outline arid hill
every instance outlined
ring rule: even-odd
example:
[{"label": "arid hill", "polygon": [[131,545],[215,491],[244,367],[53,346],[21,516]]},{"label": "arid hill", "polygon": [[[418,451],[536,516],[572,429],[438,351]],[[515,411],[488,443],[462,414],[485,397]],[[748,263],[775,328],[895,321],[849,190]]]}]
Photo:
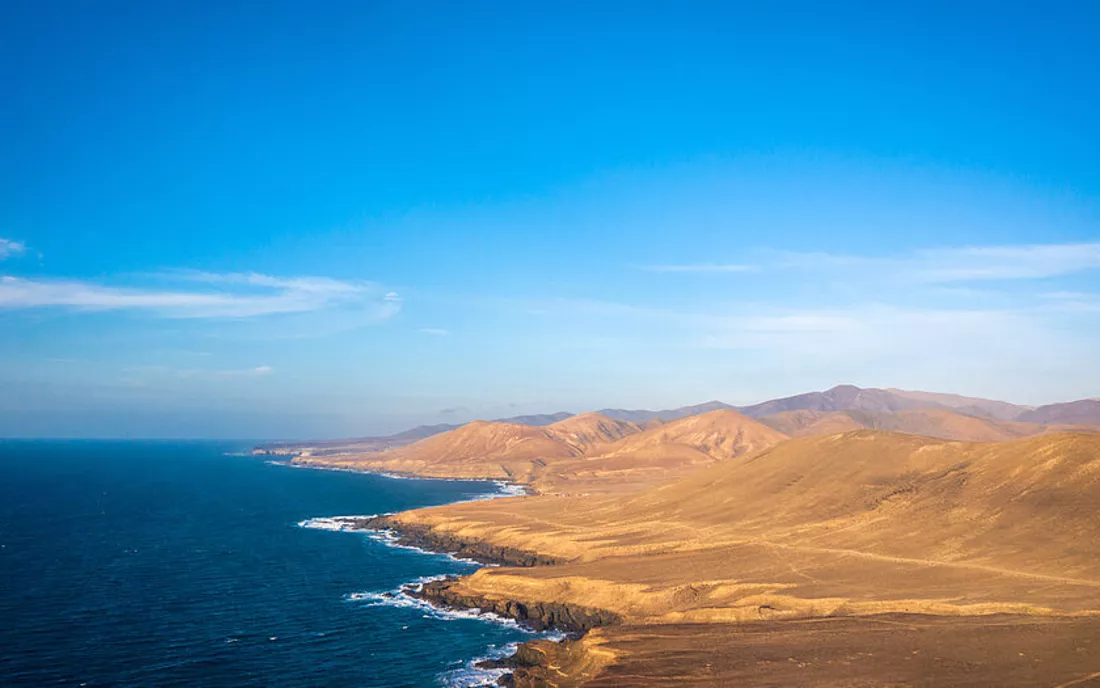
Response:
[{"label": "arid hill", "polygon": [[530,484],[539,491],[617,491],[670,480],[696,467],[762,449],[786,438],[783,434],[733,411],[716,411],[657,425],[644,432],[634,423],[612,419],[597,413],[586,413],[543,427],[477,421],[402,447],[379,452],[297,457],[295,463],[421,475],[433,477],[505,479]]},{"label": "arid hill", "polygon": [[704,403],[676,408],[655,411],[640,409],[603,409],[598,412],[603,415],[614,418],[634,422],[640,424],[653,421],[666,422],[718,410],[738,410],[735,406],[715,400]]},{"label": "arid hill", "polygon": [[998,401],[956,395],[909,391],[896,389],[861,388],[851,385],[839,385],[823,392],[813,392],[777,399],[739,408],[741,412],[755,418],[791,411],[805,410],[812,411],[861,411],[890,413],[918,409],[945,409],[1000,420],[1011,420],[1030,408]]},{"label": "arid hill", "polygon": [[[644,431],[667,422],[720,410],[733,410],[754,418],[766,418],[769,425],[790,435],[825,434],[864,427],[899,431],[960,440],[1005,439],[1051,431],[1100,429],[1100,400],[1090,399],[1035,408],[999,401],[958,395],[896,389],[861,388],[850,385],[841,385],[822,392],[812,392],[741,407],[717,401],[659,411],[618,409],[605,409],[596,413],[610,420],[627,422]],[[268,443],[257,446],[254,453],[284,455],[335,456],[372,453],[402,447],[424,438],[460,427],[452,424],[423,425],[394,435],[343,439]],[[573,417],[570,412],[535,414],[495,420],[490,422],[547,427]],[[989,427],[941,415],[937,416],[934,411],[945,411],[994,422]],[[1032,425],[1010,426],[1000,425],[997,421],[1019,421]],[[928,411],[928,415],[906,414],[911,411]],[[893,419],[887,414],[899,414]]]},{"label": "arid hill", "polygon": [[[422,425],[390,435],[334,439],[279,442],[271,442],[257,445],[252,452],[257,454],[327,456],[346,454],[377,452],[409,445],[419,440],[456,429],[462,424],[445,424]],[[501,423],[538,426],[545,426],[574,416],[568,412],[556,412],[558,413],[525,415],[493,420],[492,423]]]},{"label": "arid hill", "polygon": [[671,421],[625,437],[617,442],[595,448],[582,457],[556,463],[551,471],[546,471],[533,486],[541,492],[578,493],[621,491],[668,481],[702,466],[748,454],[773,445],[786,439],[786,435],[731,410],[717,410]]},{"label": "arid hill", "polygon": [[968,415],[990,418],[1000,420],[1017,420],[1021,413],[1031,410],[1032,407],[1002,401],[951,394],[887,388],[886,391],[894,395],[909,399],[930,403]]},{"label": "arid hill", "polygon": [[837,434],[854,430],[866,429],[865,425],[854,418],[847,412],[838,411],[807,410],[803,409],[778,412],[773,414],[759,417],[758,421],[762,423],[792,437]]},{"label": "arid hill", "polygon": [[864,428],[906,433],[938,438],[965,441],[1003,441],[1047,432],[1048,428],[1044,425],[981,418],[945,409],[932,408],[899,411],[894,413],[850,410],[846,411],[789,411],[759,418],[761,422],[792,436],[804,436],[830,434]]},{"label": "arid hill", "polygon": [[685,446],[717,460],[727,459],[770,446],[786,438],[780,433],[751,418],[732,410],[716,410],[697,415],[689,416],[662,424],[646,431],[624,439],[604,451],[602,455],[638,454],[657,449],[663,450],[676,446]]},{"label": "arid hill", "polygon": [[[783,663],[794,655],[816,658],[818,674],[760,673],[806,686],[832,663],[867,651],[867,663],[888,662],[903,647],[992,664],[985,678],[1004,672],[1000,685],[1026,685],[1036,665],[986,654],[986,638],[1004,628],[1006,645],[1056,664],[1072,681],[1087,675],[1076,649],[1099,629],[1100,599],[1100,523],[1094,508],[1100,501],[1100,435],[1051,434],[997,443],[949,442],[911,435],[862,430],[843,434],[789,440],[735,460],[716,461],[684,479],[636,494],[578,497],[541,496],[456,505],[402,513],[391,519],[400,528],[424,528],[453,539],[529,551],[563,563],[550,566],[483,569],[457,582],[440,584],[437,594],[451,603],[507,609],[510,601],[523,603],[523,609],[574,609],[577,616],[612,624],[559,651],[573,654],[560,660],[599,685],[635,685],[628,673],[647,665],[673,684],[721,685],[734,677],[756,686],[742,659],[755,648]],[[758,646],[734,627],[768,623],[771,633],[790,633],[785,641]],[[854,625],[838,635],[813,636],[827,627],[793,621],[855,616]],[[707,647],[711,668],[735,673],[706,676],[690,652],[693,638]],[[930,678],[955,669],[933,661],[920,664]],[[934,633],[919,630],[942,618]],[[644,432],[617,443],[638,442]],[[1001,618],[999,627],[980,620]]]},{"label": "arid hill", "polygon": [[319,457],[303,456],[294,460],[298,463],[452,478],[486,478],[530,482],[547,470],[547,466],[559,460],[580,456],[586,452],[599,449],[640,430],[633,424],[608,418],[594,413],[571,417],[544,427],[496,422],[475,421],[450,431],[432,436],[409,445],[380,452],[352,453]]},{"label": "arid hill", "polygon": [[1072,402],[1047,405],[1025,412],[1019,416],[1018,420],[1047,424],[1072,425],[1100,425],[1100,399],[1085,399]]},{"label": "arid hill", "polygon": [[552,437],[567,444],[583,454],[610,444],[641,431],[639,427],[633,423],[610,418],[598,413],[593,412],[573,416],[548,426],[547,431]]},{"label": "arid hill", "polygon": [[453,430],[418,441],[409,445],[380,452],[319,457],[302,456],[295,459],[295,463],[410,474],[434,477],[528,480],[549,460],[565,458],[579,454],[579,450],[550,435],[545,428],[515,424],[475,421]]}]

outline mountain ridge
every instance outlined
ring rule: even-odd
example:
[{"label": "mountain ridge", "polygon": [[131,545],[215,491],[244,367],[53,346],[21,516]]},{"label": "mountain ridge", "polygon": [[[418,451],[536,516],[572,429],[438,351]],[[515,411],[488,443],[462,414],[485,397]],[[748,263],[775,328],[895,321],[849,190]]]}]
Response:
[{"label": "mountain ridge", "polygon": [[[885,388],[862,388],[851,385],[838,385],[830,389],[774,399],[746,406],[736,406],[716,400],[694,405],[662,410],[607,408],[595,412],[610,419],[647,427],[716,410],[732,410],[753,418],[771,417],[791,411],[892,413],[937,409],[992,421],[1036,423],[1048,426],[1100,426],[1100,400],[1092,398],[1033,407],[995,400],[952,394]],[[465,424],[436,424],[418,426],[394,435],[341,439],[265,443],[256,446],[255,453],[287,455],[306,451],[315,456],[344,453],[380,451],[407,445],[425,438],[459,428]],[[544,427],[578,415],[563,411],[550,414],[530,414],[488,421]],[[874,427],[856,421],[844,428],[845,421],[836,419],[838,429],[853,429],[857,426]],[[969,438],[965,434],[957,439]]]}]

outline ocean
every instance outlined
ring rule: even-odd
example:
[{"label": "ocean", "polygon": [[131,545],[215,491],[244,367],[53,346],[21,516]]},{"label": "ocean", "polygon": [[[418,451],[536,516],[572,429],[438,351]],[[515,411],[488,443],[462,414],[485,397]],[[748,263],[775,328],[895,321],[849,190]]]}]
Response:
[{"label": "ocean", "polygon": [[473,659],[498,655],[535,635],[510,623],[438,611],[381,594],[417,579],[476,570],[475,564],[388,545],[378,537],[299,526],[312,518],[389,512],[490,496],[499,489],[493,482],[406,480],[367,474],[294,468],[237,452],[248,448],[238,442],[0,441],[0,686],[331,686],[335,687],[468,686],[491,682],[494,675],[473,668]]}]

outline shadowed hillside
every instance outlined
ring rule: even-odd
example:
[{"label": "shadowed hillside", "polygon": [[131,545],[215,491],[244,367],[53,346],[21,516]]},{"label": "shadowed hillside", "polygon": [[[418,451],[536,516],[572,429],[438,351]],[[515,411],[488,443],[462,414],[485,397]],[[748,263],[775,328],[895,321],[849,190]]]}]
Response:
[{"label": "shadowed hillside", "polygon": [[587,453],[600,447],[605,446],[641,431],[636,424],[610,418],[595,412],[576,415],[553,424],[547,427],[547,433],[557,440],[565,443],[582,453]]},{"label": "shadowed hillside", "polygon": [[595,492],[618,491],[664,482],[704,465],[749,454],[787,439],[785,435],[757,421],[730,410],[717,410],[674,420],[626,437],[615,443],[595,448],[583,457],[557,463],[534,484],[537,490],[547,492]]},{"label": "shadowed hillside", "polygon": [[1021,414],[1018,420],[1048,424],[1075,425],[1100,425],[1100,399],[1086,399],[1072,402],[1055,404],[1040,407]]},{"label": "shadowed hillside", "polygon": [[442,477],[504,479],[533,484],[537,490],[615,490],[666,481],[694,467],[749,453],[783,440],[787,436],[733,411],[715,411],[662,424],[644,431],[634,424],[593,413],[581,414],[542,428],[505,423],[475,422],[409,445],[380,452],[298,457],[296,463]]},{"label": "shadowed hillside", "polygon": [[409,445],[381,452],[322,457],[303,456],[295,459],[295,463],[320,465],[439,477],[464,478],[482,478],[527,480],[549,460],[574,456],[580,453],[578,449],[551,436],[544,428],[516,424],[475,421],[453,430],[418,441]]},{"label": "shadowed hillside", "polygon": [[409,445],[380,452],[319,457],[303,456],[294,461],[303,464],[313,464],[452,478],[487,478],[529,482],[547,470],[548,465],[598,449],[639,431],[634,424],[607,418],[595,412],[572,417],[544,427],[496,422],[475,421],[450,431],[432,436]]},{"label": "shadowed hillside", "polygon": [[830,434],[864,428],[914,434],[943,439],[967,441],[1003,441],[1047,432],[1047,427],[1039,424],[1015,422],[976,417],[940,408],[901,410],[894,413],[852,410],[842,411],[788,411],[759,418],[761,422],[792,436],[804,436]]},{"label": "shadowed hillside", "polygon": [[655,411],[640,409],[602,409],[599,413],[609,417],[641,424],[654,421],[665,422],[718,410],[737,410],[734,406],[718,401],[710,401],[705,403],[671,409]]},{"label": "shadowed hillside", "polygon": [[905,398],[935,404],[967,415],[985,417],[1000,420],[1017,420],[1021,413],[1028,411],[1031,407],[1002,401],[971,397],[953,394],[949,394],[888,388],[887,392]]},{"label": "shadowed hillside", "polygon": [[813,392],[768,401],[739,408],[742,413],[757,418],[790,411],[861,411],[887,413],[918,409],[942,409],[959,411],[966,414],[1000,420],[1012,420],[1030,408],[998,401],[954,395],[893,389],[861,388],[851,385],[840,385],[823,392]]}]

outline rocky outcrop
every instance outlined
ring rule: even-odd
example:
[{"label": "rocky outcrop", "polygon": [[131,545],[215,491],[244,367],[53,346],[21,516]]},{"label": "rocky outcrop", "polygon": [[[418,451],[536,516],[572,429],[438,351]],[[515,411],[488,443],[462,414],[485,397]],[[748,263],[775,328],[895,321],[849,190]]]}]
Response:
[{"label": "rocky outcrop", "polygon": [[457,557],[476,561],[480,563],[522,567],[542,566],[562,563],[562,560],[533,552],[497,545],[482,541],[464,538],[434,530],[425,525],[402,523],[388,515],[356,520],[355,527],[367,530],[391,531],[397,535],[397,544],[438,552],[450,553]]},{"label": "rocky outcrop", "polygon": [[515,688],[579,688],[601,674],[605,668],[616,661],[616,654],[600,647],[599,641],[593,643],[589,640],[600,631],[595,631],[580,639],[570,639],[559,641],[543,639],[534,640],[521,644],[513,655],[506,658],[479,662],[478,667],[489,669],[503,669],[509,672],[497,679],[497,685]]},{"label": "rocky outcrop", "polygon": [[254,456],[267,456],[290,457],[295,457],[300,455],[300,451],[292,449],[266,448],[257,447],[251,450],[251,454]]},{"label": "rocky outcrop", "polygon": [[505,669],[511,672],[500,677],[497,681],[497,685],[516,688],[521,688],[546,685],[551,673],[550,667],[554,659],[566,653],[571,641],[567,640],[559,642],[537,640],[520,644],[513,655],[504,658],[484,660],[477,664],[478,668],[491,669]]},{"label": "rocky outcrop", "polygon": [[622,619],[618,614],[605,610],[566,603],[544,602],[522,602],[513,600],[493,599],[464,592],[456,588],[456,580],[449,579],[426,583],[417,590],[406,590],[408,594],[438,606],[462,609],[477,609],[514,619],[536,630],[556,629],[575,634],[580,634],[597,627],[622,623]]}]

